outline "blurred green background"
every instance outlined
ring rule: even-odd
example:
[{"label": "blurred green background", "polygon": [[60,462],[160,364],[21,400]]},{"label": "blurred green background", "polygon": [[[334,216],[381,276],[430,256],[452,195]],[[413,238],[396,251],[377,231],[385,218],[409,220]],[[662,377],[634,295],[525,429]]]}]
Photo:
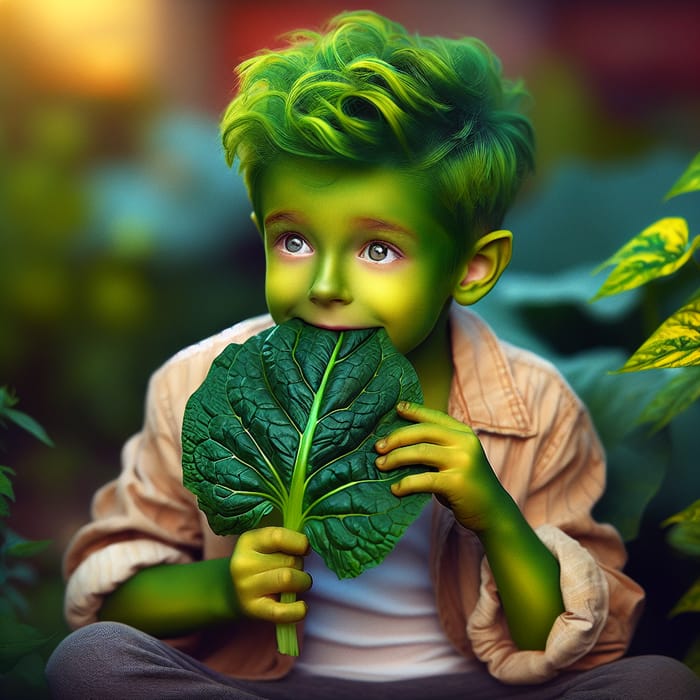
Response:
[{"label": "blurred green background", "polygon": [[482,0],[471,2],[436,0],[430,3],[242,0],[0,0],[0,383],[16,390],[21,408],[45,426],[56,446],[50,449],[13,429],[4,438],[0,462],[17,470],[10,526],[27,537],[53,540],[50,548],[33,562],[39,578],[27,586],[30,622],[54,634],[52,645],[66,633],[61,610],[60,557],[72,533],[88,518],[91,493],[118,472],[121,443],[140,427],[146,383],[151,372],[177,350],[263,309],[263,259],[240,178],[223,163],[216,122],[232,93],[234,64],[260,47],[276,45],[280,32],[317,25],[340,9],[375,8],[420,33],[480,36],[501,56],[507,75],[524,78],[534,98],[532,116],[538,136],[538,168],[507,220],[517,239],[512,268],[480,310],[506,337],[533,347],[557,362],[591,406],[602,437],[621,465],[602,513],[613,512],[631,545],[630,572],[649,588],[650,604],[633,649],[683,655],[698,621],[691,616],[668,619],[666,614],[698,567],[670,553],[658,523],[700,495],[692,426],[699,420],[694,413],[655,439],[631,428],[632,414],[652,378],[624,384],[608,375],[698,279],[685,276],[666,285],[660,298],[627,297],[590,306],[587,301],[602,281],[590,271],[628,239],[661,215],[686,215],[695,234],[700,228],[698,200],[689,196],[664,205],[661,198],[700,147],[700,10],[696,1],[639,2]]}]

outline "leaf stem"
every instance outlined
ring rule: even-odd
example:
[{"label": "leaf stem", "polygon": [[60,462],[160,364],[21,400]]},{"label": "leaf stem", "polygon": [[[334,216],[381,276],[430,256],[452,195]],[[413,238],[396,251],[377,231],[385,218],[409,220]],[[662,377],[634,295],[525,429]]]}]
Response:
[{"label": "leaf stem", "polygon": [[[335,366],[345,333],[341,331],[315,396],[305,428],[300,440],[291,480],[288,500],[283,514],[283,526],[301,532],[304,524],[303,504],[308,460],[322,402],[330,375]],[[299,651],[296,630],[296,624],[277,624],[276,630],[278,649],[280,653],[293,656],[299,656]],[[289,603],[296,601],[296,594],[292,592],[281,593],[280,602]]]},{"label": "leaf stem", "polygon": [[[293,656],[299,656],[299,650],[295,623],[281,623],[276,625],[276,634],[278,650],[282,654]],[[280,602],[285,603],[291,603],[296,601],[296,594],[292,592],[286,592],[281,594]]]}]

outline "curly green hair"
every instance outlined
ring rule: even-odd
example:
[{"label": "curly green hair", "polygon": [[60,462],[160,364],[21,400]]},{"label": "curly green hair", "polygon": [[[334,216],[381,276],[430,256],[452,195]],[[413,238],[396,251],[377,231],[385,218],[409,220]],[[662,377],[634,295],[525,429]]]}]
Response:
[{"label": "curly green hair", "polygon": [[534,138],[530,122],[518,109],[526,94],[521,84],[504,79],[499,60],[482,41],[474,38],[450,39],[409,34],[402,26],[370,11],[345,12],[330,20],[323,32],[301,31],[288,35],[288,46],[279,50],[264,50],[237,67],[238,88],[221,121],[222,138],[229,166],[237,158],[255,209],[258,199],[256,184],[262,168],[279,157],[294,156],[358,164],[395,166],[426,175],[439,201],[460,233],[485,231],[498,228],[521,183],[534,166]]}]

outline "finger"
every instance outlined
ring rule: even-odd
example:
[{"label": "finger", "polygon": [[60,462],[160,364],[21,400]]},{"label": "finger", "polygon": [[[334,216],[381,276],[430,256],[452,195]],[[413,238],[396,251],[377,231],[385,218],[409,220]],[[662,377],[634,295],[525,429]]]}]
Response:
[{"label": "finger", "polygon": [[302,571],[304,562],[303,558],[297,556],[278,553],[268,554],[262,554],[254,552],[244,558],[239,559],[237,563],[239,572],[244,573],[251,573],[281,569],[296,569]]},{"label": "finger", "polygon": [[[396,448],[421,443],[429,443],[437,445],[448,445],[454,443],[455,437],[459,438],[464,432],[456,433],[454,429],[447,428],[431,423],[417,423],[399,428],[377,441],[374,449],[381,454],[385,454]],[[469,430],[465,425],[461,427]]]},{"label": "finger", "polygon": [[312,583],[311,577],[308,573],[294,569],[277,569],[266,571],[262,571],[238,583],[239,598],[244,601],[247,609],[252,609],[258,600],[267,597],[276,597],[282,593],[301,593],[309,589]]},{"label": "finger", "polygon": [[262,598],[255,601],[255,603],[248,612],[249,616],[259,619],[275,623],[295,623],[301,621],[306,616],[307,608],[305,601],[298,600],[290,603],[283,603],[278,601],[273,598]]},{"label": "finger", "polygon": [[391,485],[391,491],[395,496],[400,497],[418,493],[428,493],[441,494],[440,481],[438,473],[434,472],[425,472],[408,476]]},{"label": "finger", "polygon": [[305,557],[309,550],[309,541],[305,534],[282,527],[266,527],[248,531],[240,536],[249,538],[248,546],[254,550],[263,554],[281,553]]},{"label": "finger", "polygon": [[389,471],[393,469],[404,467],[428,467],[440,470],[445,470],[459,467],[464,461],[464,456],[461,451],[425,443],[420,443],[394,449],[389,454],[379,456],[374,463],[380,471]]},{"label": "finger", "polygon": [[418,403],[406,401],[400,401],[396,407],[397,413],[402,417],[415,422],[431,422],[444,427],[465,427],[464,424],[442,411],[430,408]]}]

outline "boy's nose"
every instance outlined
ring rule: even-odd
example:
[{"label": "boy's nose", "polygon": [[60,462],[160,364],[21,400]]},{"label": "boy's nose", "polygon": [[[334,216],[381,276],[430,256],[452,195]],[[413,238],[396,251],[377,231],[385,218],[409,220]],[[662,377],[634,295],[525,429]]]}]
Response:
[{"label": "boy's nose", "polygon": [[321,260],[309,290],[309,298],[313,303],[324,304],[336,302],[344,304],[350,303],[352,296],[344,274],[340,262],[329,257]]}]

